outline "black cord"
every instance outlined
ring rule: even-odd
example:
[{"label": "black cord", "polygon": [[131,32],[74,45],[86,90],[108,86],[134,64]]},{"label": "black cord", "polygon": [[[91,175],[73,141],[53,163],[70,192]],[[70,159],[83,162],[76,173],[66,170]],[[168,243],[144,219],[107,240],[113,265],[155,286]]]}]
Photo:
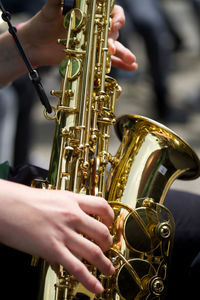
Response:
[{"label": "black cord", "polygon": [[34,69],[33,68],[29,60],[26,55],[24,50],[17,36],[17,31],[16,27],[12,26],[11,21],[11,14],[7,11],[4,8],[1,1],[0,2],[0,7],[2,11],[2,18],[8,25],[8,30],[9,32],[12,36],[15,42],[20,54],[22,57],[27,68],[29,72],[29,76],[34,86],[42,104],[45,106],[47,112],[50,113],[52,112],[52,108],[50,104],[41,82],[38,72]]}]

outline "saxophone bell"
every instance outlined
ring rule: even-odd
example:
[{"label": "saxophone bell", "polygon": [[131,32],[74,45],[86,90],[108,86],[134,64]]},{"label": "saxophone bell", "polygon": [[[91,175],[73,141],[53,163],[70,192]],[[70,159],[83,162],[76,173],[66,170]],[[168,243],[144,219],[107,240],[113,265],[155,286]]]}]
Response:
[{"label": "saxophone bell", "polygon": [[126,115],[118,118],[115,127],[116,132],[121,141],[121,144],[115,156],[119,163],[112,167],[109,174],[107,182],[107,198],[111,206],[115,212],[115,222],[113,226],[113,232],[115,232],[115,236],[111,258],[114,256],[117,261],[115,279],[117,291],[121,298],[126,299],[151,299],[152,296],[156,299],[165,299],[167,291],[168,280],[175,229],[174,219],[170,211],[164,205],[165,197],[171,185],[175,179],[190,180],[197,178],[200,174],[200,162],[198,157],[191,147],[170,129],[159,123],[147,118],[140,116]]}]

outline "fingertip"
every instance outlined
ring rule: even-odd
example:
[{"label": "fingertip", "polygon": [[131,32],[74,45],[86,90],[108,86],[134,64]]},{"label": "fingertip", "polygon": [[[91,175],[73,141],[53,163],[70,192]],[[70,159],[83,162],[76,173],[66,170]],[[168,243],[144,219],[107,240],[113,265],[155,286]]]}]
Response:
[{"label": "fingertip", "polygon": [[132,70],[134,71],[138,70],[138,63],[133,63],[132,66]]},{"label": "fingertip", "polygon": [[117,5],[115,5],[111,13],[112,19],[113,17],[112,22],[112,28],[114,28],[115,24],[119,23],[118,24],[119,28],[116,30],[118,30],[124,26],[125,24],[125,17],[124,10],[121,6]]},{"label": "fingertip", "polygon": [[115,268],[111,263],[110,274],[111,275],[113,275],[115,272]]},{"label": "fingertip", "polygon": [[129,65],[137,63],[136,62],[136,57],[129,49],[125,48],[124,51],[124,52],[121,56],[121,57],[125,63],[129,64]]},{"label": "fingertip", "polygon": [[103,286],[102,285],[98,280],[94,288],[95,289],[95,293],[98,294],[102,293],[104,290]]},{"label": "fingertip", "polygon": [[109,44],[108,49],[109,47],[109,52],[111,55],[115,55],[116,51],[116,47],[114,42],[113,39],[110,38],[108,41]]}]

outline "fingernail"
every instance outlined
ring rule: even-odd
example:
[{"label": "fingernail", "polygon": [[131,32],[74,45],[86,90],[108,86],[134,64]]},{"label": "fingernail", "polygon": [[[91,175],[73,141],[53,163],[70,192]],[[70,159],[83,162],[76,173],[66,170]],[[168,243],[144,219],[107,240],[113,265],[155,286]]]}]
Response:
[{"label": "fingernail", "polygon": [[103,292],[104,290],[104,289],[100,282],[97,282],[95,288],[96,293],[98,294]]},{"label": "fingernail", "polygon": [[112,275],[115,271],[115,267],[112,265],[111,264],[110,272]]},{"label": "fingernail", "polygon": [[116,52],[116,47],[114,43],[113,44],[111,47],[112,47],[112,53],[111,53],[113,56]]},{"label": "fingernail", "polygon": [[111,55],[114,55],[116,51],[116,47],[113,41],[113,40],[110,39],[109,42],[109,51]]},{"label": "fingernail", "polygon": [[135,70],[139,69],[138,68],[138,63],[134,63],[135,67]]}]

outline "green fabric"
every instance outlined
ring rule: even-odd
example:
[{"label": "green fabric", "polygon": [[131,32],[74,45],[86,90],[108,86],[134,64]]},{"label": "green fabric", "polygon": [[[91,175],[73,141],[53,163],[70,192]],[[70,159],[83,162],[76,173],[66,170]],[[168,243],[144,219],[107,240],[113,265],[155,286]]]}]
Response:
[{"label": "green fabric", "polygon": [[8,179],[9,167],[9,165],[7,161],[1,164],[0,165],[0,178],[3,179]]}]

